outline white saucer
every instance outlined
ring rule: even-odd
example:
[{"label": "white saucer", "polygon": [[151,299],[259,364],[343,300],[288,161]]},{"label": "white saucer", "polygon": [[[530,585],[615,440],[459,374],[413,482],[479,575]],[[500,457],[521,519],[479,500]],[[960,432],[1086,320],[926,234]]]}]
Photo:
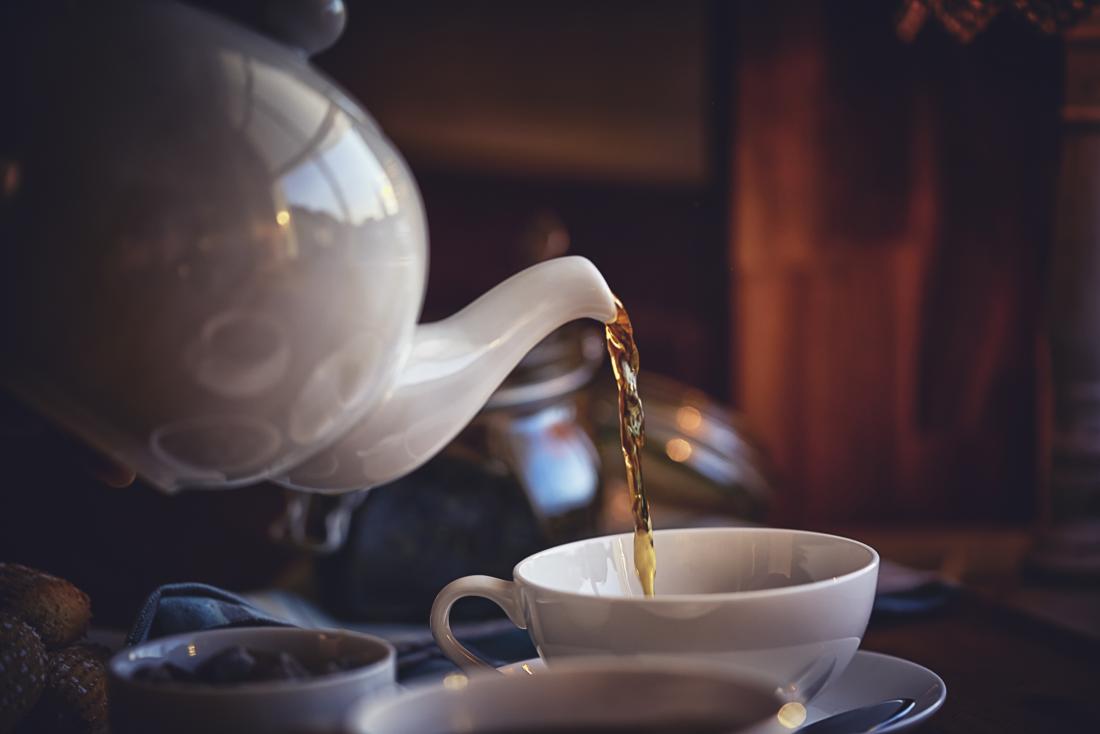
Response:
[{"label": "white saucer", "polygon": [[[841,677],[826,688],[807,706],[807,717],[804,725],[834,714],[894,698],[912,698],[916,703],[910,714],[890,725],[876,730],[876,734],[902,731],[918,725],[940,708],[946,697],[946,687],[942,679],[929,669],[907,660],[883,654],[859,650]],[[499,667],[500,671],[507,674],[535,674],[546,667],[542,659],[535,658]]]}]

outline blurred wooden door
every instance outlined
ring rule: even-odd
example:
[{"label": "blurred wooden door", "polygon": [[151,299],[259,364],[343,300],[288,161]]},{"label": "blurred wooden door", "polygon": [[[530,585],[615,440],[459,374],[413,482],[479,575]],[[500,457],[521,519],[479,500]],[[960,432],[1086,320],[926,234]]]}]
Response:
[{"label": "blurred wooden door", "polygon": [[818,527],[870,520],[1016,522],[1033,517],[1036,480],[1036,342],[1045,256],[1050,235],[1060,76],[1058,42],[1001,19],[965,48],[929,26],[912,46],[901,43],[893,32],[895,6],[879,2],[793,2],[740,3],[735,32],[738,45],[734,102],[733,218],[731,244],[735,367],[733,392],[776,459],[783,483],[775,520]]}]

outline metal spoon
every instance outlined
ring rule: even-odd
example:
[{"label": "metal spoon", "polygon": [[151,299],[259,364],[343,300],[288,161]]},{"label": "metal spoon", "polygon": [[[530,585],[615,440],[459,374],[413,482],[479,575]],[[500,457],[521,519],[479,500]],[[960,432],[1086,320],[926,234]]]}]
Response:
[{"label": "metal spoon", "polygon": [[915,707],[915,700],[908,698],[897,698],[839,713],[814,722],[797,730],[797,734],[864,734],[877,731],[907,715]]}]

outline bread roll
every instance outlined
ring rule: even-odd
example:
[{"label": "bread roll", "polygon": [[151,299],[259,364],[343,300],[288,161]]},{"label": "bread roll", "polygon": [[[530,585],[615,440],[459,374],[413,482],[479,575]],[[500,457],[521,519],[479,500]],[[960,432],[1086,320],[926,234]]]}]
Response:
[{"label": "bread roll", "polygon": [[108,726],[107,683],[106,669],[100,650],[90,645],[77,645],[49,653],[46,680],[41,696],[29,719],[31,730],[45,734],[105,734]]},{"label": "bread roll", "polygon": [[84,635],[91,617],[90,601],[87,595],[67,581],[28,567],[12,563],[0,563],[0,612],[9,614],[26,622],[36,631],[47,649],[57,649],[73,643]]},{"label": "bread roll", "polygon": [[0,613],[0,734],[10,733],[38,701],[46,679],[47,664],[46,651],[38,635],[29,625],[10,615]]}]

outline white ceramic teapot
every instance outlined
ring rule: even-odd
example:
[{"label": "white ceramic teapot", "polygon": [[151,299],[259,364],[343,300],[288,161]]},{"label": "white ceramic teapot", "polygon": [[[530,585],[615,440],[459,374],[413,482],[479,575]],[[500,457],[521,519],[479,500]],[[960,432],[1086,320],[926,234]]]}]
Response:
[{"label": "white ceramic teapot", "polygon": [[406,164],[368,116],[294,50],[205,12],[169,2],[73,3],[64,21],[26,30],[35,38],[19,48],[21,70],[6,91],[0,138],[0,241],[5,265],[0,280],[4,308],[2,378],[6,387],[160,488],[235,486],[266,478],[319,492],[356,489],[394,479],[426,461],[463,427],[527,350],[565,321],[583,317],[611,320],[615,301],[599,272],[583,257],[559,258],[524,270],[445,321],[417,326],[427,268],[427,236],[421,199]]}]

